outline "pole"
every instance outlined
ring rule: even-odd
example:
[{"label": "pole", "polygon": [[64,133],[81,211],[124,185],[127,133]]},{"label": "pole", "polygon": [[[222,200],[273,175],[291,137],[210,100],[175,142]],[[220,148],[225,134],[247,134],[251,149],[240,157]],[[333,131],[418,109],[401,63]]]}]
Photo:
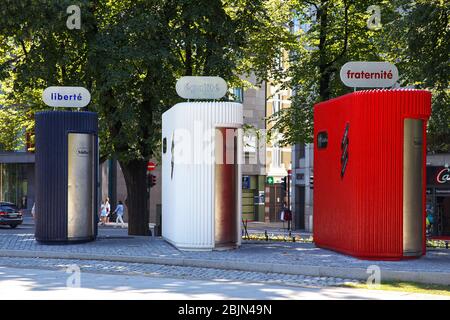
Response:
[{"label": "pole", "polygon": [[289,210],[290,208],[290,175],[288,172],[287,179],[287,206]]},{"label": "pole", "polygon": [[290,180],[291,174],[288,173],[287,178],[287,209],[289,210],[290,214],[290,220],[288,220],[288,229],[291,230],[291,225],[292,213],[290,203]]}]

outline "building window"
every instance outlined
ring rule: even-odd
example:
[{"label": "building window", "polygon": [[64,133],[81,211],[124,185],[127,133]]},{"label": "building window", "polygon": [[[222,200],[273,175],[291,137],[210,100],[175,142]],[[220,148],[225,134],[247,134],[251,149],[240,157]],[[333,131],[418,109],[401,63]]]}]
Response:
[{"label": "building window", "polygon": [[0,201],[11,202],[17,205],[20,209],[27,208],[28,185],[27,172],[27,164],[0,164]]},{"label": "building window", "polygon": [[243,88],[241,87],[237,88],[233,88],[230,90],[232,94],[233,101],[241,103],[243,103],[244,98],[243,93]]},{"label": "building window", "polygon": [[280,111],[281,109],[281,94],[275,94],[273,100],[273,113],[276,113]]},{"label": "building window", "polygon": [[319,132],[317,136],[317,145],[319,149],[326,148],[328,143],[328,136],[327,132]]},{"label": "building window", "polygon": [[256,135],[253,135],[250,133],[243,136],[243,147],[245,163],[248,164],[256,164],[257,162],[256,154],[257,150],[257,139]]}]

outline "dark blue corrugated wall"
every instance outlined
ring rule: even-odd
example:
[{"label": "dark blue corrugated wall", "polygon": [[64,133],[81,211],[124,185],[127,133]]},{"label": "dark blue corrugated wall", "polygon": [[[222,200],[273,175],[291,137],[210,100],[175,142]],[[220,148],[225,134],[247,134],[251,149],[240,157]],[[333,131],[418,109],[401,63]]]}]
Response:
[{"label": "dark blue corrugated wall", "polygon": [[[68,142],[67,136],[69,132],[78,133],[90,133],[96,135],[95,154],[98,154],[97,142],[98,138],[98,117],[96,113],[90,112],[50,111],[36,113],[35,138],[36,151],[35,155],[36,211],[36,225],[35,234],[36,240],[44,242],[67,242],[67,206],[68,178],[67,174],[68,156],[67,148]],[[98,178],[98,161],[95,162],[94,177]],[[97,188],[95,188],[95,203],[98,202]],[[97,224],[95,224],[95,230],[94,239],[97,233]],[[94,185],[98,186],[98,182]]]}]

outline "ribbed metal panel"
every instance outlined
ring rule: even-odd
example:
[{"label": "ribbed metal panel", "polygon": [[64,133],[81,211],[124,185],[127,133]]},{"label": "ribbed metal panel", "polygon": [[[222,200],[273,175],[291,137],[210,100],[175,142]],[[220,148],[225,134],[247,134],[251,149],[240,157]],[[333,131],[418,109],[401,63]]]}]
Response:
[{"label": "ribbed metal panel", "polygon": [[[429,92],[418,90],[367,90],[353,93],[316,105],[314,110],[315,136],[322,131],[328,131],[328,148],[319,150],[315,144],[314,154],[314,238],[317,245],[333,249],[363,258],[398,259],[403,257],[403,128],[404,118],[424,119],[424,128],[431,111],[431,96]],[[346,123],[349,123],[349,158],[344,178],[340,176],[341,141]],[[424,140],[423,149],[423,159],[426,155],[426,144]],[[425,183],[422,187],[425,198]],[[425,173],[425,162],[423,166]]]},{"label": "ribbed metal panel", "polygon": [[[35,234],[36,240],[46,242],[64,242],[68,240],[67,233],[68,217],[67,213],[68,173],[68,141],[67,136],[70,132],[95,134],[95,154],[98,154],[97,142],[98,124],[98,118],[96,113],[88,112],[46,111],[37,113],[35,117],[36,123],[36,153],[35,157],[36,201],[36,225]],[[98,160],[94,170],[94,176],[98,178]],[[97,235],[97,227],[95,223],[95,230],[91,240]],[[97,187],[94,194],[97,195]]]},{"label": "ribbed metal panel", "polygon": [[[162,233],[164,238],[181,249],[214,249],[214,143],[209,143],[214,141],[216,127],[233,127],[240,128],[243,123],[243,113],[241,104],[228,102],[189,102],[187,103],[179,103],[163,114],[162,138],[167,140],[167,152],[162,154],[162,202],[163,228]],[[175,141],[174,153],[175,163],[173,170],[173,180],[171,176],[172,144],[173,137]],[[239,143],[238,153],[242,152],[242,147]],[[184,155],[184,160],[181,164],[179,159]],[[240,217],[240,210],[237,215]]]}]

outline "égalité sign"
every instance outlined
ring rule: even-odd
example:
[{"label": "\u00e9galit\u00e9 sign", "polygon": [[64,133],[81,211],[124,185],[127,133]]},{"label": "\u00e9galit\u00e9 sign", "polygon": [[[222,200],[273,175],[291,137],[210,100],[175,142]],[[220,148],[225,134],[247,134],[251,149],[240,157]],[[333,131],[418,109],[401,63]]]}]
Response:
[{"label": "\u00e9galit\u00e9 sign", "polygon": [[219,77],[201,76],[186,76],[179,79],[176,84],[176,91],[179,96],[185,99],[219,99],[223,97],[226,93],[228,89],[225,80]]}]

